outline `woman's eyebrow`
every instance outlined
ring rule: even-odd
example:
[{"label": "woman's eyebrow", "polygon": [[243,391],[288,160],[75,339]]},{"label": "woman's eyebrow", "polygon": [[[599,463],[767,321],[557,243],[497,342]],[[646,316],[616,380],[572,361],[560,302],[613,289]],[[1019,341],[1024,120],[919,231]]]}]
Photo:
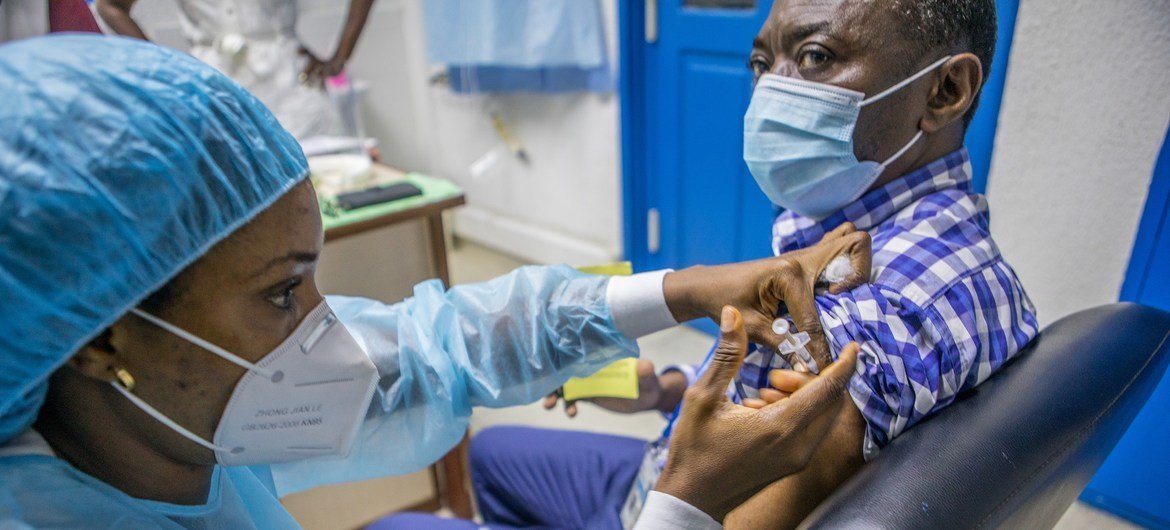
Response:
[{"label": "woman's eyebrow", "polygon": [[319,252],[315,251],[306,251],[294,250],[283,256],[278,257],[271,260],[261,267],[256,270],[249,278],[254,278],[263,274],[274,267],[291,261],[298,263],[311,263],[316,262],[319,256]]}]

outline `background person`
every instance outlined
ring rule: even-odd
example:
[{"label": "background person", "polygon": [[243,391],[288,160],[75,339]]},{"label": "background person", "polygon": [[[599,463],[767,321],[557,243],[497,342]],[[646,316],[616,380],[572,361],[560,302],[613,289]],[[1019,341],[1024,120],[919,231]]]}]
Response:
[{"label": "background person", "polygon": [[[323,89],[323,80],[341,72],[353,54],[375,0],[351,0],[345,25],[334,53],[329,59],[319,59],[301,44],[296,34],[297,4],[296,0],[178,0],[183,31],[191,46],[190,53],[236,80],[269,107],[283,126],[299,140],[321,135],[340,134],[340,124],[336,109]],[[97,11],[109,27],[119,34],[144,40],[148,38],[129,13],[137,0],[97,0]]]}]

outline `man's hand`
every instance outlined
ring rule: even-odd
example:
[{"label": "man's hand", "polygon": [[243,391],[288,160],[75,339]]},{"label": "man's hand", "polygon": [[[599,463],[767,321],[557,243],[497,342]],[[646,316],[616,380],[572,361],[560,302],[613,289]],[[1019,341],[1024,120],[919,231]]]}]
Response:
[{"label": "man's hand", "polygon": [[[657,376],[653,363],[645,359],[638,359],[636,367],[639,383],[639,397],[635,399],[609,398],[592,398],[584,400],[611,411],[622,413],[633,413],[654,410],[665,412],[672,412],[681,399],[686,387],[686,380],[683,374],[672,372]],[[553,409],[560,399],[557,393],[551,393],[543,400],[544,409]],[[576,416],[578,409],[575,401],[565,401],[565,414],[571,418]]]},{"label": "man's hand", "polygon": [[845,390],[856,366],[858,347],[853,343],[843,350],[838,361],[825,367],[819,375],[805,382],[788,397],[756,409],[736,405],[730,402],[725,392],[729,383],[738,372],[747,348],[748,338],[740,312],[731,307],[725,307],[720,320],[721,337],[710,366],[697,383],[686,391],[681,415],[672,436],[668,461],[655,489],[685,501],[720,521],[733,509],[773,482],[799,471],[804,467],[845,403]]},{"label": "man's hand", "polygon": [[663,290],[672,313],[679,322],[704,317],[719,321],[721,308],[728,304],[743,309],[744,324],[748,336],[752,341],[778,351],[781,337],[772,332],[772,324],[783,303],[799,331],[808,332],[811,339],[808,348],[818,366],[828,366],[832,361],[816,307],[815,294],[823,273],[830,263],[839,256],[847,257],[852,269],[852,275],[827,285],[828,292],[836,295],[869,281],[872,255],[869,233],[856,230],[851,223],[846,223],[827,234],[817,245],[775,257],[742,263],[709,267],[698,266],[668,274],[664,281]]}]

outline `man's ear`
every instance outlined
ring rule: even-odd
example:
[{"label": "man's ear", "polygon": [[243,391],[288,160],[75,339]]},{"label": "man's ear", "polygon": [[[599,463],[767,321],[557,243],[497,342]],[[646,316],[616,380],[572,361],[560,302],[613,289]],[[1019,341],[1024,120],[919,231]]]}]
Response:
[{"label": "man's ear", "polygon": [[939,67],[937,80],[931,91],[927,109],[921,121],[920,128],[927,134],[935,133],[956,122],[961,120],[977,99],[984,80],[984,74],[980,60],[973,53],[964,53],[953,56]]},{"label": "man's ear", "polygon": [[65,366],[86,377],[105,383],[115,381],[116,355],[111,339],[114,330],[108,328],[85,345],[68,360]]}]

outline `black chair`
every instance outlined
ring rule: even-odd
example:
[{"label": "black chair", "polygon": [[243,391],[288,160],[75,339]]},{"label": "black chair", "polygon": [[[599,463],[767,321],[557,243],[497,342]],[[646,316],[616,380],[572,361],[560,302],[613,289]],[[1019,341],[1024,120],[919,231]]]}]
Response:
[{"label": "black chair", "polygon": [[1052,528],[1070,506],[1122,436],[1161,379],[1170,361],[1170,314],[1137,304],[1114,304],[1079,312],[1051,325],[1009,366],[944,410],[896,439],[804,520],[801,528],[887,528],[891,529],[1016,528]]}]

